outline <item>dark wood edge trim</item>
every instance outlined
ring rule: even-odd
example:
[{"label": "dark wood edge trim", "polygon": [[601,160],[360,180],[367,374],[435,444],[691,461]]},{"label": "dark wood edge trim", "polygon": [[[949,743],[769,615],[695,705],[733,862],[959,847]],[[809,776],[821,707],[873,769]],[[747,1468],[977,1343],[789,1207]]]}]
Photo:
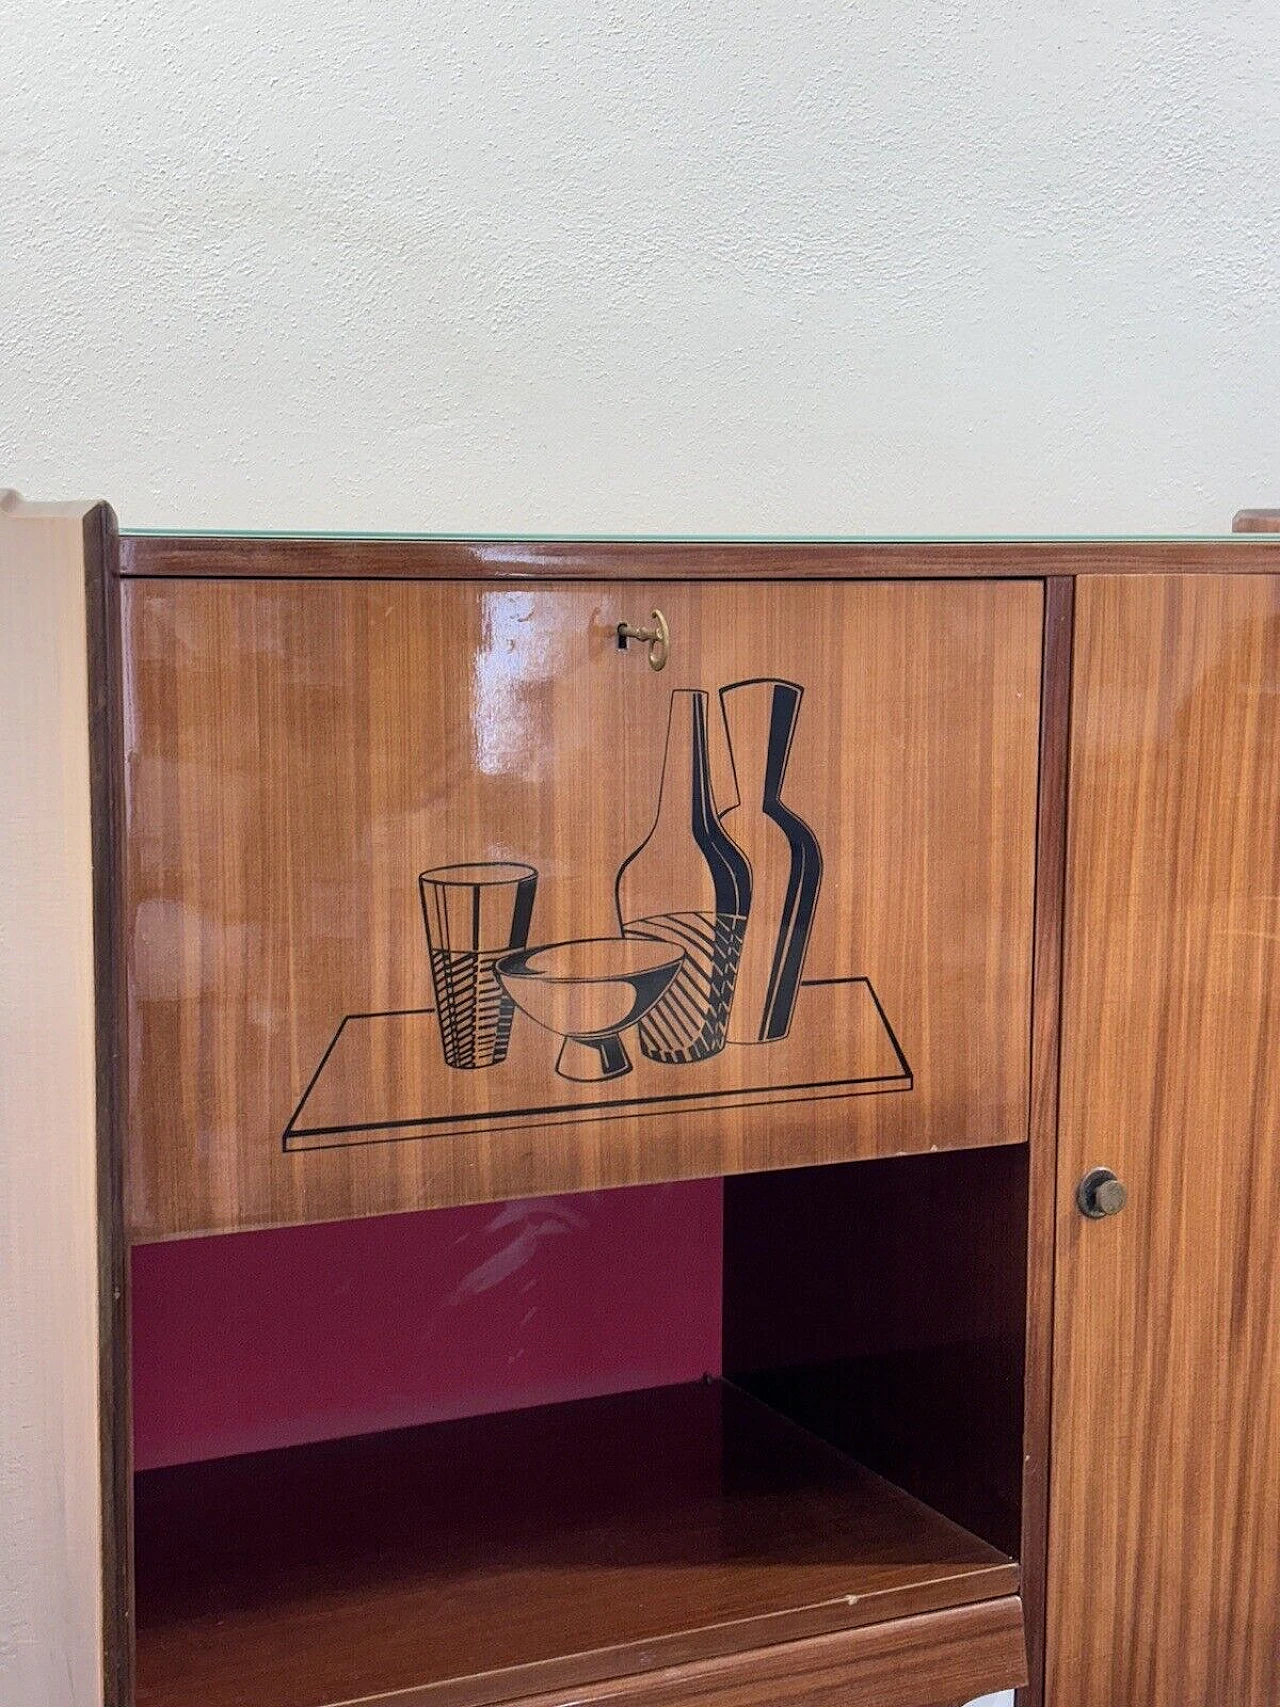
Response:
[{"label": "dark wood edge trim", "polygon": [[[806,1707],[916,1707],[920,1701],[962,1698],[1017,1685],[1025,1679],[1022,1606],[1015,1596],[866,1626],[566,1689],[513,1698],[508,1707],[700,1707],[738,1706],[783,1707],[790,1701]],[[343,1707],[456,1707],[448,1683],[344,1702]]]},{"label": "dark wood edge trim", "polygon": [[942,541],[936,542],[797,543],[620,541],[488,541],[405,539],[264,538],[125,534],[120,541],[120,571],[123,576],[227,578],[387,578],[441,580],[818,580],[908,578],[1043,578],[1088,573],[1275,572],[1280,569],[1280,538],[1227,537],[1217,540]]},{"label": "dark wood edge trim", "polygon": [[1280,507],[1270,509],[1242,509],[1233,517],[1232,530],[1233,534],[1280,534]]},{"label": "dark wood edge trim", "polygon": [[109,506],[99,503],[86,513],[83,526],[89,695],[89,728],[93,887],[99,1308],[99,1393],[102,1523],[103,1686],[105,1707],[133,1707],[132,1458],[128,1320],[128,1253],[124,1214],[123,1048],[125,1011],[122,912],[124,841],[124,781],[120,591],[116,519]]},{"label": "dark wood edge trim", "polygon": [[1020,1707],[1042,1707],[1048,1537],[1050,1424],[1057,1133],[1072,671],[1073,659],[1075,584],[1071,577],[1052,577],[1046,580],[1041,705],[1032,1007],[1026,1359],[1024,1382],[1024,1450],[1021,1558],[1030,1682],[1019,1695]]}]

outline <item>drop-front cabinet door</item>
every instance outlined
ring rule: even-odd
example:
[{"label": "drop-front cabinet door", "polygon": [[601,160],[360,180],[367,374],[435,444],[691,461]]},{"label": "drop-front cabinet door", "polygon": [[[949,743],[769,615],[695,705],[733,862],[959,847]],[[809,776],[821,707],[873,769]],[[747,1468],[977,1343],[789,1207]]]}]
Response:
[{"label": "drop-front cabinet door", "polygon": [[[1280,1701],[1280,920],[1280,578],[1262,575],[1082,578],[1077,588],[1059,1169],[1047,1703],[1052,1707],[1272,1707]],[[1075,1205],[1076,1184],[1094,1166],[1110,1167],[1128,1188],[1128,1206],[1104,1219],[1084,1219]]]},{"label": "drop-front cabinet door", "polygon": [[[577,585],[448,582],[158,579],[125,583],[128,766],[129,1190],[134,1235],[142,1239],[1026,1138],[1042,590],[1039,582]],[[619,622],[647,628],[656,606],[670,625],[667,667],[652,670],[645,641],[618,647]]]}]

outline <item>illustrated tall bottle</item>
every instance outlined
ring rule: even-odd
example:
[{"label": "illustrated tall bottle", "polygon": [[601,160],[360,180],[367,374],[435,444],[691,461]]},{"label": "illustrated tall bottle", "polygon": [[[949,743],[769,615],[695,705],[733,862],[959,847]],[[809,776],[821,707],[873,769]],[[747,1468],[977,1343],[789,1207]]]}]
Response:
[{"label": "illustrated tall bottle", "polygon": [[739,805],[727,808],[721,821],[749,855],[753,879],[753,903],[742,952],[728,1038],[732,1043],[768,1043],[788,1035],[801,982],[822,875],[822,854],[815,832],[782,800],[782,790],[803,691],[800,685],[775,678],[739,682],[719,690],[739,797]]},{"label": "illustrated tall bottle", "polygon": [[686,956],[671,987],[638,1025],[641,1052],[652,1061],[682,1065],[706,1059],[723,1049],[751,902],[750,863],[719,820],[714,799],[709,765],[707,693],[695,689],[672,692],[657,815],[647,838],[622,864],[616,882],[617,911],[623,935],[675,943]]}]

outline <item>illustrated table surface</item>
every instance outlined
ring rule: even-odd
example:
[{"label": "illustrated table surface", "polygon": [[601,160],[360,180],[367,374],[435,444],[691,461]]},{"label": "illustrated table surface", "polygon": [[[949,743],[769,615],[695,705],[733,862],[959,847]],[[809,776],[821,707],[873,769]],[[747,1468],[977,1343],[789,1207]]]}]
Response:
[{"label": "illustrated table surface", "polygon": [[286,1151],[416,1138],[443,1138],[473,1131],[571,1123],[711,1107],[739,1107],[911,1090],[912,1071],[868,978],[806,981],[801,987],[789,1036],[769,1044],[731,1045],[705,1061],[675,1066],[652,1062],[633,1049],[634,1070],[617,1079],[584,1084],[559,1077],[554,1068],[558,1040],[517,1013],[506,1061],[482,1070],[457,1070],[444,1063],[435,1009],[347,1015],[339,1025],[283,1136]]}]

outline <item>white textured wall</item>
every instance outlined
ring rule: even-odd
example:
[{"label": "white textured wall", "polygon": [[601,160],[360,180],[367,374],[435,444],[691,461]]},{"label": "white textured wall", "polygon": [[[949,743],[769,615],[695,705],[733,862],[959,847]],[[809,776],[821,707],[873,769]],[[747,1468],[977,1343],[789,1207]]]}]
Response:
[{"label": "white textured wall", "polygon": [[833,532],[1220,530],[1240,503],[1280,500],[1280,18],[1272,0],[629,0],[8,0],[0,73],[0,474],[30,494],[103,493],[128,525],[532,531]]},{"label": "white textured wall", "polygon": [[0,476],[34,496],[102,493],[128,526],[733,533],[1209,530],[1222,529],[1238,504],[1280,499],[1280,39],[1274,0],[925,0],[592,3],[588,0],[221,0],[9,0],[0,65]]}]

